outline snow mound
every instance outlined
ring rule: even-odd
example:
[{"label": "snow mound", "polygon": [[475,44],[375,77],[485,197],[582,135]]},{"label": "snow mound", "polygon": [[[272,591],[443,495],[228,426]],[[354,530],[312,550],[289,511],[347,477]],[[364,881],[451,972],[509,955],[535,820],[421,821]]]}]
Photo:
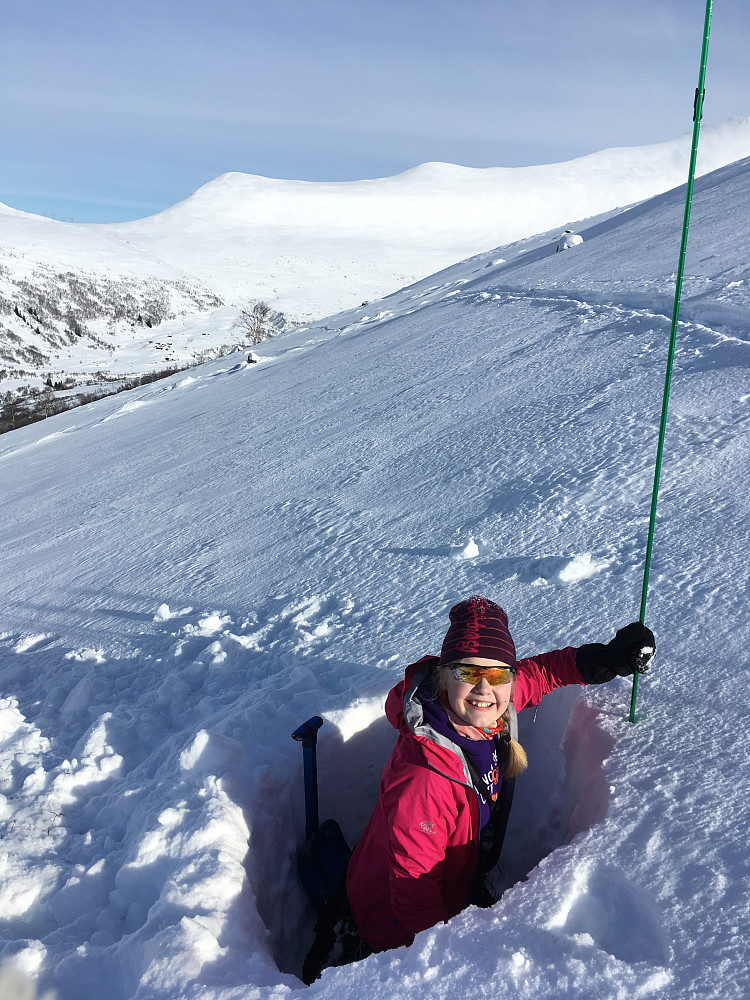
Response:
[{"label": "snow mound", "polygon": [[583,244],[584,241],[582,236],[566,229],[566,232],[559,241],[556,247],[556,251],[562,251]]}]

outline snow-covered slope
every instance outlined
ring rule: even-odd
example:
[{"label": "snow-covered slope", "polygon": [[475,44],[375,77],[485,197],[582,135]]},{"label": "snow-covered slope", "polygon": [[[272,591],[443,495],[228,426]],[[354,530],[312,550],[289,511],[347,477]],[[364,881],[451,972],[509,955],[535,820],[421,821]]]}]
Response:
[{"label": "snow-covered slope", "polygon": [[[69,225],[4,211],[0,252],[0,322],[6,343],[0,348],[0,368],[28,373],[84,371],[127,372],[138,355],[142,372],[164,364],[165,354],[188,363],[199,350],[240,339],[234,309],[257,297],[297,321],[320,317],[390,292],[475,253],[632,204],[685,182],[690,136],[647,147],[609,149],[564,163],[532,167],[475,169],[441,163],[424,164],[392,178],[342,183],[285,181],[234,173],[215,179],[182,202],[151,218],[120,225]],[[699,172],[708,172],[750,154],[750,117],[702,129]],[[205,313],[225,305],[233,311],[221,314],[221,334],[206,336]]]},{"label": "snow-covered slope", "polygon": [[366,820],[393,735],[382,717],[383,698],[408,661],[438,648],[453,601],[476,591],[505,605],[520,654],[608,637],[637,614],[683,196],[674,191],[580,233],[585,243],[558,254],[553,236],[524,241],[472,259],[372,304],[270,340],[253,366],[239,354],[0,438],[0,775],[0,952],[65,1000],[246,1000],[250,998],[578,998],[741,999],[747,983],[748,867],[747,603],[750,442],[750,160],[707,176],[696,185],[647,619],[658,635],[657,665],[640,686],[637,724],[627,724],[628,683],[556,692],[521,724],[532,767],[519,783],[503,869],[512,886],[492,910],[472,910],[418,936],[414,945],[325,975],[307,990],[296,977],[313,920],[294,875],[294,853],[304,834],[300,753],[288,734],[310,714],[321,712],[321,814],[336,817],[353,843]]}]

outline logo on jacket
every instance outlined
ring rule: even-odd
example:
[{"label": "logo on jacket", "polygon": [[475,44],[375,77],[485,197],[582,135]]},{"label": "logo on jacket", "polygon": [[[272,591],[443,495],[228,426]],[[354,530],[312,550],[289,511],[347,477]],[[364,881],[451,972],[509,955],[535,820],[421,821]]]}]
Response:
[{"label": "logo on jacket", "polygon": [[419,828],[422,832],[430,834],[434,834],[436,830],[432,821],[425,820],[419,824]]}]

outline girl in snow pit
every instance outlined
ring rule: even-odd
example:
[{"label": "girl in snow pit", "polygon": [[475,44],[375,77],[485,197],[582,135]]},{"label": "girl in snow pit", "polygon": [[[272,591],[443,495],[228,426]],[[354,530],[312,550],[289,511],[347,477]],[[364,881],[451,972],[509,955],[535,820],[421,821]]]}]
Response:
[{"label": "girl in snow pit", "polygon": [[514,738],[516,710],[536,704],[553,689],[570,684],[597,684],[650,669],[656,643],[652,631],[637,621],[619,630],[611,641],[566,648],[518,660],[504,610],[491,600],[476,595],[453,606],[439,657],[425,656],[406,668],[404,679],[389,692],[384,710],[399,736],[383,772],[378,803],[349,862],[345,885],[327,905],[316,924],[317,937],[305,964],[302,978],[311,983],[324,968],[411,943],[417,933],[459,913],[467,904],[492,905],[482,879],[497,863],[510,805],[511,780],[527,767],[525,751]]}]

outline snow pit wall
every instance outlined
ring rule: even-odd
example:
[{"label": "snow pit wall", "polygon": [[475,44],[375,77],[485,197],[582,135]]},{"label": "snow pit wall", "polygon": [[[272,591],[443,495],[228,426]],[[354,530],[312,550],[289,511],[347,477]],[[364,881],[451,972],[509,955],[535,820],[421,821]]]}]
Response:
[{"label": "snow pit wall", "polygon": [[[36,900],[10,920],[8,908],[2,913],[9,954],[32,956],[22,942],[39,939],[39,969],[24,969],[46,988],[53,979],[60,998],[96,999],[102,973],[112,977],[115,1000],[136,995],[166,952],[193,956],[178,974],[183,982],[205,981],[222,950],[228,964],[247,961],[267,978],[295,983],[313,936],[314,915],[296,876],[296,854],[305,837],[302,754],[290,737],[279,738],[277,674],[236,691],[228,671],[241,669],[257,638],[257,622],[224,611],[200,615],[182,607],[177,615],[165,603],[155,610],[149,670],[133,673],[133,662],[94,646],[67,651],[45,634],[6,638],[5,682],[21,683],[23,713],[13,698],[0,703],[0,729],[7,758],[25,762],[3,793],[23,797],[38,815],[36,839],[55,839],[55,863],[28,868],[21,856],[6,872],[17,890],[21,878]],[[506,849],[498,871],[497,893],[518,882],[571,837],[607,814],[608,792],[601,765],[611,746],[579,687],[552,692],[539,707],[520,713],[520,735],[532,765],[518,783]],[[377,799],[381,772],[396,737],[383,712],[384,695],[399,671],[395,663],[384,665],[386,678],[347,706],[328,713],[319,737],[320,817],[337,819],[350,846],[356,843]],[[325,668],[335,677],[333,704],[342,702],[339,677],[353,666],[339,661],[317,662],[315,677],[297,652],[285,652],[274,660],[300,689],[284,717],[300,723],[319,699]],[[84,926],[89,943],[84,952],[55,953],[55,933],[74,924]],[[43,735],[52,717],[59,721],[55,748]],[[55,815],[45,808],[50,792],[55,795]],[[217,700],[216,711],[205,712],[206,698]],[[576,927],[584,920],[579,908],[570,919]]]},{"label": "snow pit wall", "polygon": [[[598,726],[598,712],[586,703],[579,688],[570,687],[550,693],[539,706],[526,709],[519,715],[519,737],[529,756],[529,769],[517,782],[506,841],[500,863],[489,879],[498,896],[511,886],[526,880],[529,874],[545,857],[606,817],[609,801],[609,790],[602,764],[613,748],[613,739]],[[395,741],[395,733],[383,715],[383,700],[376,697],[331,714],[319,735],[318,752],[320,819],[334,818],[340,825],[350,846],[355,845],[377,800],[382,770]],[[300,750],[295,746],[290,753],[299,757],[292,786],[299,794],[284,797],[292,814],[263,822],[258,814],[267,808],[258,802],[253,808],[257,834],[251,876],[259,912],[269,931],[271,950],[281,972],[299,975],[304,957],[314,938],[315,914],[298,882],[295,856],[304,839],[303,775]],[[281,802],[269,787],[262,798],[267,802]],[[278,833],[291,831],[292,843]],[[270,783],[276,785],[276,776],[267,775]]]}]

